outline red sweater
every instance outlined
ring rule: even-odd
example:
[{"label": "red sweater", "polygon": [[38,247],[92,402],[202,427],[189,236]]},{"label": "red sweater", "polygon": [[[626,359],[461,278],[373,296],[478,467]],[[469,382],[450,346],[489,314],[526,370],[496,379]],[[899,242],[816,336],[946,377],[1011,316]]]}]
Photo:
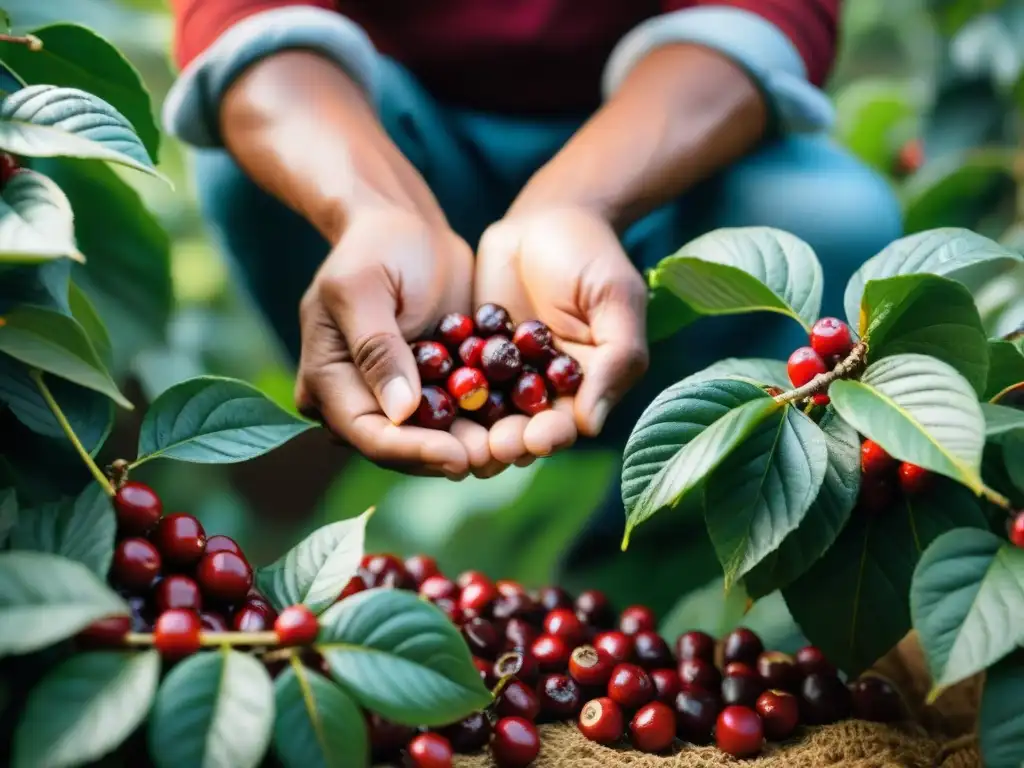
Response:
[{"label": "red sweater", "polygon": [[180,66],[187,65],[233,24],[258,12],[289,6],[311,6],[341,12],[364,28],[379,51],[406,65],[435,97],[444,102],[484,110],[529,113],[555,113],[593,109],[600,101],[600,75],[615,44],[638,23],[661,13],[699,6],[731,6],[761,15],[785,33],[804,59],[811,83],[822,84],[834,60],[840,0],[172,0],[176,21],[176,57]]}]

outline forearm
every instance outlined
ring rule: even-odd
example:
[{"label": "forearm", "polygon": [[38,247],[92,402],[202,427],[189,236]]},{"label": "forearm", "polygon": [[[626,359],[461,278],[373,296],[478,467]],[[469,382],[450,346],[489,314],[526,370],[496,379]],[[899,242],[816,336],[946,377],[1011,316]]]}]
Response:
[{"label": "forearm", "polygon": [[767,121],[767,104],[744,70],[719,53],[693,44],[675,44],[656,49],[634,68],[618,91],[530,181],[512,208],[578,206],[593,210],[620,230],[748,151],[763,137]]},{"label": "forearm", "polygon": [[255,65],[230,86],[221,104],[220,127],[225,145],[245,172],[259,185],[311,222],[329,241],[335,242],[356,209],[393,205],[418,212],[429,220],[443,220],[443,215],[426,184],[385,133],[363,91],[337,65],[312,53],[286,50]]}]

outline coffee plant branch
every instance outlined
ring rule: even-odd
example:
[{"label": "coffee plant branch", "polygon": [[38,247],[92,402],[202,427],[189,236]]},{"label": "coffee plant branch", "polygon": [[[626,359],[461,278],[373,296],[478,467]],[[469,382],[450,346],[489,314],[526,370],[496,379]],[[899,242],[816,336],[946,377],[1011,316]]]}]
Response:
[{"label": "coffee plant branch", "polygon": [[831,383],[858,373],[865,366],[868,347],[866,341],[860,341],[853,348],[848,356],[837,364],[832,370],[817,376],[804,385],[775,396],[774,400],[780,404],[804,400],[816,394],[825,392]]}]

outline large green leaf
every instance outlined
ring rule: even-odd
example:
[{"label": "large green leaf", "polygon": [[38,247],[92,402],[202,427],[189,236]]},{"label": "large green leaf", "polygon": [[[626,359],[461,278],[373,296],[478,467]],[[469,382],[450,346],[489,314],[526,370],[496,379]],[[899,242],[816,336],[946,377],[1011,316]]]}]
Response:
[{"label": "large green leaf", "polygon": [[917,354],[902,354],[885,358],[869,366],[860,381],[842,380],[834,382],[828,390],[833,406],[858,432],[878,443],[892,456],[954,479],[978,493],[984,488],[980,474],[981,458],[985,440],[984,418],[972,386],[950,366],[934,358]]},{"label": "large green leaf", "polygon": [[0,265],[0,316],[19,304],[30,304],[55,310],[65,314],[71,314],[69,296],[72,262],[67,259],[58,259],[44,262],[36,265],[12,267]]},{"label": "large green leaf", "polygon": [[0,350],[26,364],[106,395],[123,407],[131,409],[131,404],[117,388],[83,329],[74,319],[54,311],[38,307],[21,306],[6,314],[0,328]]},{"label": "large green leaf", "polygon": [[851,327],[859,327],[859,317],[864,289],[868,281],[900,275],[919,273],[929,273],[947,277],[962,283],[973,291],[997,276],[1017,266],[1023,260],[1021,255],[989,239],[965,229],[953,228],[940,228],[919,233],[895,241],[865,263],[853,276],[845,289],[844,306]]},{"label": "large green leaf", "polygon": [[109,368],[113,361],[112,343],[108,332],[103,322],[89,298],[77,284],[71,283],[68,290],[68,302],[71,315],[83,329],[104,365]]},{"label": "large green leaf", "polygon": [[148,725],[148,740],[150,755],[157,768],[181,768],[185,766],[201,766],[205,768],[255,768],[260,765],[270,741],[275,712],[273,684],[263,664],[256,657],[225,648],[217,651],[193,655],[181,662],[168,674],[158,692]]},{"label": "large green leaf", "polygon": [[824,437],[828,455],[828,463],[820,492],[798,527],[788,535],[779,547],[766,557],[745,576],[747,592],[756,599],[788,585],[800,576],[831,547],[848,521],[856,500],[860,483],[860,440],[855,430],[830,409],[819,424]]},{"label": "large green leaf", "polygon": [[753,383],[774,386],[785,390],[791,386],[785,362],[766,358],[726,358],[710,365],[706,368],[690,375],[679,381],[675,386],[680,386],[718,379],[733,378],[745,379]]},{"label": "large green leaf", "polygon": [[792,317],[808,329],[817,319],[822,301],[823,279],[821,267],[812,249],[794,235],[768,227],[722,228],[701,236],[685,245],[674,255],[661,260],[647,276],[653,289],[663,288],[670,291],[698,313],[706,315],[723,315],[759,311],[772,311]]},{"label": "large green leaf", "polygon": [[986,433],[988,437],[994,437],[1012,433],[1019,433],[1024,434],[1024,410],[990,403],[983,403],[981,406],[986,425]]},{"label": "large green leaf", "polygon": [[369,748],[366,723],[363,714],[353,700],[337,685],[293,659],[293,664],[275,680],[276,714],[273,738],[274,751],[286,768],[363,768],[369,764]]},{"label": "large green leaf", "polygon": [[[646,319],[647,338],[649,342],[657,342],[668,338],[700,318],[702,316],[667,289],[656,285],[649,285]],[[646,273],[646,278],[651,279],[651,270]]]},{"label": "large green leaf", "polygon": [[989,372],[984,394],[984,399],[995,402],[1002,394],[1024,382],[1024,354],[1014,342],[1001,340],[993,340],[988,343],[990,362]]},{"label": "large green leaf", "polygon": [[161,178],[130,122],[118,111],[98,97],[76,88],[62,88],[49,85],[34,85],[13,92],[0,101],[0,148],[13,154],[31,157],[73,157],[117,163]]},{"label": "large green leaf", "polygon": [[8,552],[0,554],[0,656],[25,653],[43,648],[73,635],[97,619],[113,615],[128,615],[128,605],[84,565],[56,555],[33,552]]},{"label": "large green leaf", "polygon": [[140,428],[136,465],[157,458],[166,458],[199,463],[233,463],[247,460],[268,452],[316,425],[287,413],[255,388],[245,382],[221,377],[205,376],[182,382],[165,391],[151,405]]},{"label": "large green leaf", "polygon": [[936,275],[913,274],[868,281],[863,295],[861,335],[869,341],[869,361],[874,362],[895,355],[913,353],[932,356],[949,364],[970,382],[979,395],[984,392],[988,376],[989,359],[987,342],[982,321],[972,295],[962,284]]},{"label": "large green leaf", "polygon": [[56,23],[31,31],[44,44],[40,51],[30,51],[26,46],[0,42],[0,59],[28,85],[50,85],[81,89],[106,101],[130,121],[151,158],[157,158],[161,134],[153,116],[150,97],[139,73],[113,45],[86,27],[67,23]]},{"label": "large green leaf", "polygon": [[58,184],[42,174],[26,168],[17,173],[5,184],[0,197],[0,263],[36,263],[64,257],[80,261],[85,259],[76,247],[72,207]]},{"label": "large green leaf", "polygon": [[762,422],[743,444],[726,457],[708,479],[705,492],[705,516],[710,536],[724,569],[726,589],[775,551],[789,534],[798,528],[817,496],[824,480],[829,459],[824,434],[810,418],[792,406],[787,406]]},{"label": "large green leaf", "polygon": [[1024,688],[1024,650],[1019,650],[987,671],[981,704],[978,734],[986,768],[1019,768],[1024,762],[1024,710],[1021,706],[1021,692]]},{"label": "large green leaf", "polygon": [[935,541],[924,554],[915,572],[911,595],[913,621],[925,653],[935,687],[946,687],[975,674],[1001,659],[1024,641],[1024,552],[986,530],[961,529],[948,532]]},{"label": "large green leaf", "polygon": [[98,759],[118,747],[146,718],[157,689],[160,667],[159,653],[152,650],[142,653],[119,653],[106,651],[78,654],[71,657],[52,670],[31,690],[14,737],[13,768],[61,768],[80,765]]},{"label": "large green leaf", "polygon": [[258,570],[256,578],[259,587],[279,610],[291,605],[303,603],[316,613],[321,613],[334,603],[349,580],[356,572],[363,554],[366,525],[372,510],[359,516],[320,527],[273,564]]},{"label": "large green leaf", "polygon": [[409,592],[391,589],[373,589],[356,594],[336,604],[322,615],[317,649],[326,659],[335,680],[364,707],[394,721],[410,725],[436,726],[451,723],[487,706],[492,700],[471,660],[469,651],[458,630],[440,610]]},{"label": "large green leaf", "polygon": [[106,578],[113,554],[117,523],[110,499],[98,483],[90,483],[77,498],[48,503],[25,512],[10,535],[13,549],[52,553],[82,563],[101,578]]}]

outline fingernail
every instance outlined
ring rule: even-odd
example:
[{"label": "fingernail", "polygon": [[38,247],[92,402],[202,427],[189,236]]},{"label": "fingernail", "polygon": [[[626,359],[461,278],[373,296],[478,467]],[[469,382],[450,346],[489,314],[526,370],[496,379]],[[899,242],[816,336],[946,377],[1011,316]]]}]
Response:
[{"label": "fingernail", "polygon": [[600,399],[594,408],[592,414],[592,429],[594,434],[599,433],[602,429],[609,413],[611,408],[611,402],[607,399]]},{"label": "fingernail", "polygon": [[400,424],[415,407],[413,392],[407,380],[401,377],[396,377],[387,382],[381,390],[381,404],[386,416],[395,424]]}]

